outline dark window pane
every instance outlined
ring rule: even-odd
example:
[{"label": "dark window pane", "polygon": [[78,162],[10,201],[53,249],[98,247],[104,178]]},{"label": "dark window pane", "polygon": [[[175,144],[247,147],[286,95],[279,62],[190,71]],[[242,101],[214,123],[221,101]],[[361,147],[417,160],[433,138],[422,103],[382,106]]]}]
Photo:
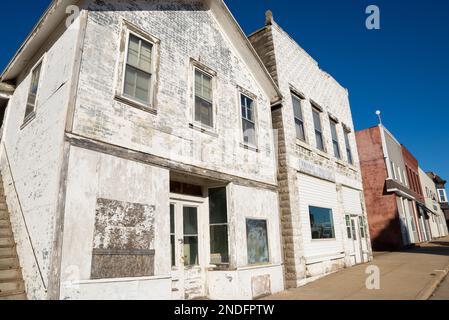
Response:
[{"label": "dark window pane", "polygon": [[211,257],[211,264],[227,263],[229,262],[228,251],[228,229],[227,225],[210,225],[210,235]]},{"label": "dark window pane", "polygon": [[184,207],[183,210],[183,217],[184,235],[197,235],[198,233],[197,212],[197,208],[195,207]]},{"label": "dark window pane", "polygon": [[304,125],[302,121],[298,119],[295,119],[296,135],[297,138],[303,141],[305,141],[305,138]]},{"label": "dark window pane", "polygon": [[315,130],[316,143],[316,147],[320,150],[324,151],[324,145],[322,135],[320,132],[316,131]]},{"label": "dark window pane", "polygon": [[170,236],[171,248],[171,265],[174,266],[176,265],[175,256],[175,236],[173,235]]},{"label": "dark window pane", "polygon": [[338,142],[334,141],[333,140],[333,145],[334,153],[335,157],[339,159],[341,158],[339,146]]},{"label": "dark window pane", "polygon": [[175,220],[174,216],[175,212],[174,213],[175,208],[173,204],[171,204],[170,207],[170,233],[175,233]]},{"label": "dark window pane", "polygon": [[292,97],[294,113],[294,116],[296,119],[303,120],[302,110],[301,101],[297,97],[293,96]]},{"label": "dark window pane", "polygon": [[247,243],[248,259],[248,263],[251,264],[268,263],[269,261],[268,239],[267,230],[267,224],[266,220],[257,220],[247,219],[246,223],[247,231]]},{"label": "dark window pane", "polygon": [[199,122],[210,127],[212,127],[213,126],[212,103],[209,102],[197,96],[195,98],[195,121]]},{"label": "dark window pane", "polygon": [[313,116],[314,126],[316,131],[322,132],[321,123],[320,113],[314,109],[313,110]]},{"label": "dark window pane", "polygon": [[210,224],[216,224],[227,223],[227,208],[226,187],[221,188],[209,189],[209,204],[210,220]]},{"label": "dark window pane", "polygon": [[353,164],[353,160],[352,153],[349,140],[349,134],[346,130],[345,133],[345,138],[346,150],[348,161],[351,164]]},{"label": "dark window pane", "polygon": [[335,238],[332,213],[332,209],[314,207],[310,206],[309,209],[311,229],[312,239],[331,239]]},{"label": "dark window pane", "polygon": [[243,126],[243,133],[244,141],[245,143],[254,145],[256,144],[255,133],[255,124],[244,119],[243,120],[242,122]]},{"label": "dark window pane", "polygon": [[199,264],[198,257],[198,237],[196,236],[185,236],[184,239],[184,265],[187,266],[197,265]]},{"label": "dark window pane", "polygon": [[31,82],[26,106],[25,114],[24,118],[26,119],[35,109],[36,103],[37,94],[39,85],[40,76],[42,64],[40,63],[32,72],[31,78]]},{"label": "dark window pane", "polygon": [[353,239],[356,240],[357,240],[357,236],[356,231],[355,224],[353,220],[351,220],[351,224],[353,235]]}]

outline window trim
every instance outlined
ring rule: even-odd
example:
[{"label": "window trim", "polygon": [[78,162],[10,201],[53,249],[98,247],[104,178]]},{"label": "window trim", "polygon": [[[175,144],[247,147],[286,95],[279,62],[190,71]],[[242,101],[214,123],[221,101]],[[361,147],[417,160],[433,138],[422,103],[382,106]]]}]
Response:
[{"label": "window trim", "polygon": [[[437,188],[437,192],[440,204],[441,203],[446,203],[448,202],[446,190],[444,189],[439,188],[438,190]],[[442,197],[441,199],[441,195],[440,192],[442,191],[444,195],[445,201],[443,201]]]},{"label": "window trim", "polygon": [[[40,95],[41,82],[43,78],[44,74],[45,59],[46,55],[44,54],[32,67],[28,75],[30,78],[25,105],[25,113],[24,115],[22,124],[20,128],[21,130],[23,129],[36,118],[36,111],[38,106]],[[36,99],[34,105],[33,111],[26,115],[26,110],[28,103],[28,99],[31,89],[32,76],[33,72],[40,66],[40,70],[36,95]]]},{"label": "window trim", "polygon": [[[305,120],[303,106],[303,102],[306,100],[303,98],[297,93],[292,89],[290,90],[291,94],[292,104],[293,114],[295,129],[295,135],[296,139],[300,141],[309,144],[308,140],[306,126]],[[300,139],[297,135],[296,130],[296,121],[297,119],[302,122],[302,124],[304,135],[304,139]],[[298,100],[298,101],[300,105],[300,111],[302,118],[303,119],[298,119],[295,114],[293,101],[294,99]]]},{"label": "window trim", "polygon": [[[312,242],[333,241],[334,241],[338,240],[337,235],[337,231],[335,222],[334,209],[335,208],[328,208],[324,207],[320,204],[317,205],[313,204],[308,204],[307,208],[307,212],[309,221],[310,238]],[[333,237],[331,238],[323,238],[315,239],[313,238],[312,227],[312,222],[310,219],[310,211],[311,207],[313,207],[319,209],[323,209],[330,210],[331,213]]]},{"label": "window trim", "polygon": [[354,155],[352,149],[350,138],[350,136],[349,136],[352,132],[353,131],[349,130],[344,126],[344,137],[345,141],[346,159],[347,163],[351,165],[354,165]]},{"label": "window trim", "polygon": [[[312,119],[314,127],[315,145],[316,149],[322,152],[327,153],[326,142],[325,144],[324,134],[324,130],[322,118],[322,112],[323,114],[322,108],[321,108],[314,103],[312,101]],[[315,123],[313,116],[315,111],[318,114],[320,123],[321,131],[318,131],[315,124]],[[316,136],[317,132],[320,133],[323,147],[323,149],[318,148],[318,144]]]},{"label": "window trim", "polygon": [[[160,40],[152,35],[142,30],[138,27],[123,19],[122,24],[121,42],[119,48],[119,63],[115,95],[115,100],[141,110],[156,114],[157,112],[157,101],[156,97],[158,88],[160,63],[159,64],[160,50]],[[129,46],[129,40],[131,34],[146,42],[150,43],[152,46],[151,59],[151,73],[149,93],[149,103],[147,104],[139,100],[124,94],[125,86],[125,80]]]},{"label": "window trim", "polygon": [[[240,121],[240,127],[241,135],[240,133],[241,142],[242,146],[250,150],[258,151],[259,141],[258,136],[259,138],[258,115],[258,108],[257,97],[256,95],[240,86],[237,86],[238,90],[238,113]],[[244,141],[243,126],[243,118],[241,100],[242,96],[251,99],[253,102],[253,115],[254,121],[253,119],[255,135],[254,139],[256,144],[247,143]]]},{"label": "window trim", "polygon": [[[329,121],[331,134],[331,139],[334,153],[334,157],[340,160],[342,159],[340,144],[339,140],[338,129],[338,120],[336,120],[331,117],[329,117]],[[334,139],[332,131],[333,125],[335,128],[335,134],[336,136],[334,141]],[[338,154],[337,156],[336,151],[334,147],[334,143],[336,143]]]},{"label": "window trim", "polygon": [[[216,121],[217,117],[216,94],[217,86],[217,72],[198,61],[190,57],[190,78],[189,80],[191,96],[190,102],[192,106],[191,109],[191,118],[190,127],[199,129],[202,132],[209,132],[215,134],[217,129],[217,125]],[[211,77],[212,101],[212,126],[205,125],[200,122],[195,120],[195,74],[196,70],[202,73]]]}]

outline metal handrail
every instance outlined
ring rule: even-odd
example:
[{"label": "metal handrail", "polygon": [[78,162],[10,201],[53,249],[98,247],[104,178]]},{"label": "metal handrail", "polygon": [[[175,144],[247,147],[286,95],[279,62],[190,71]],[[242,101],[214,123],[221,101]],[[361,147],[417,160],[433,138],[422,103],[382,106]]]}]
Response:
[{"label": "metal handrail", "polygon": [[15,182],[15,181],[8,154],[6,146],[4,142],[2,144],[4,149],[9,170],[12,180],[12,184],[18,200],[20,210],[24,224],[31,247],[36,263],[40,276],[45,291],[47,291],[47,287],[41,270],[33,244],[29,231],[25,216],[24,215],[22,206]]}]

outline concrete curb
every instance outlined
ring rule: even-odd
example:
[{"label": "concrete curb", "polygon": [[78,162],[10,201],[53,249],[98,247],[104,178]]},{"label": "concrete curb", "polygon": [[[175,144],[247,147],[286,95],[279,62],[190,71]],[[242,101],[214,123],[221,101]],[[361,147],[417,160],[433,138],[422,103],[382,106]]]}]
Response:
[{"label": "concrete curb", "polygon": [[449,265],[447,265],[444,270],[433,271],[437,274],[434,279],[417,294],[416,299],[417,300],[429,300],[430,298],[443,280],[445,279],[449,272]]}]

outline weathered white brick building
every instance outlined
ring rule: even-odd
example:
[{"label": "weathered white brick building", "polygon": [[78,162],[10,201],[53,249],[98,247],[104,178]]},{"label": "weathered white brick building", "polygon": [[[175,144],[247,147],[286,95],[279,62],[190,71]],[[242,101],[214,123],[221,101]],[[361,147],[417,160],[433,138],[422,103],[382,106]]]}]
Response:
[{"label": "weathered white brick building", "polygon": [[[280,101],[280,92],[247,39],[222,1],[144,1],[56,0],[49,8],[1,76],[1,82],[15,84],[15,92],[9,95],[2,142],[1,166],[10,215],[28,295],[30,299],[159,299],[208,297],[214,299],[249,299],[284,289],[276,169],[276,158],[270,106]],[[70,5],[78,5],[80,13],[68,28],[66,9]]]},{"label": "weathered white brick building", "polygon": [[338,269],[371,260],[371,248],[366,226],[366,215],[362,189],[362,182],[352,119],[347,90],[339,85],[332,77],[320,69],[317,62],[312,58],[273,20],[271,12],[267,12],[266,25],[248,37],[279,87],[284,98],[283,102],[272,110],[273,128],[279,130],[279,169],[278,178],[280,190],[281,219],[286,285],[290,287],[296,287]]}]

